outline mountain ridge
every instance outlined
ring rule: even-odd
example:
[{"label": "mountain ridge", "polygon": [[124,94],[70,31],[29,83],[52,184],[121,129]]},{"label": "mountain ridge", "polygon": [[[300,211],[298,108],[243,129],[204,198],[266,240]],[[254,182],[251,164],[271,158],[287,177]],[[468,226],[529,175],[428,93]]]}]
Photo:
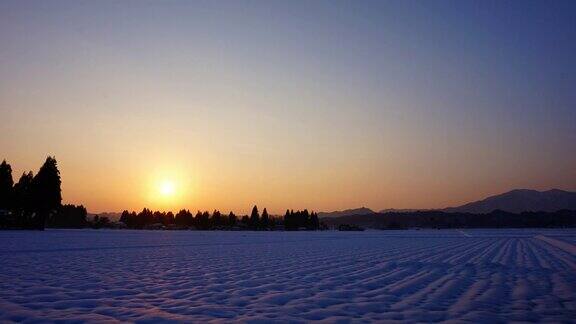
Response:
[{"label": "mountain ridge", "polygon": [[539,191],[531,189],[515,189],[504,193],[487,197],[483,199],[454,207],[449,207],[441,210],[447,212],[459,212],[480,214],[483,213],[488,213],[495,210],[501,210],[514,213],[518,213],[526,211],[536,211],[553,212],[564,209],[576,210],[576,192],[565,191],[558,189],[552,189],[543,191]]},{"label": "mountain ridge", "polygon": [[365,207],[342,210],[343,211],[319,212],[318,214],[320,218],[330,218],[355,215],[377,214],[388,213],[407,213],[423,211],[440,211],[450,213],[461,213],[484,214],[497,210],[513,213],[530,212],[555,212],[561,210],[576,210],[576,192],[574,192],[558,189],[552,189],[541,191],[530,189],[513,189],[503,193],[490,196],[480,200],[474,201],[457,206],[437,209],[385,209],[375,212],[371,209]]}]

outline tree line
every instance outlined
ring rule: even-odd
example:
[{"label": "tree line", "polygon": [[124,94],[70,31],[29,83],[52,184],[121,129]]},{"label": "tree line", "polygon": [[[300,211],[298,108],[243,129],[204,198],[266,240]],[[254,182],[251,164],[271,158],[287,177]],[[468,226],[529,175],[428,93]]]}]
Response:
[{"label": "tree line", "polygon": [[41,167],[35,176],[31,171],[23,173],[18,182],[14,183],[12,176],[12,167],[4,160],[0,165],[0,228],[19,229],[42,229],[46,227],[59,228],[93,228],[124,227],[134,229],[151,229],[158,228],[181,229],[216,230],[236,229],[263,230],[285,229],[290,230],[317,230],[322,228],[316,213],[307,210],[299,211],[287,210],[284,218],[271,216],[265,207],[260,215],[257,205],[253,207],[251,214],[238,217],[232,212],[226,215],[215,209],[212,213],[197,211],[194,216],[189,210],[183,209],[176,213],[155,211],[145,208],[140,213],[123,211],[119,220],[120,224],[116,224],[106,217],[96,216],[89,220],[86,208],[82,205],[78,206],[70,204],[62,205],[61,180],[56,158],[49,156]]},{"label": "tree line", "polygon": [[276,229],[295,230],[317,230],[321,229],[320,223],[316,213],[310,213],[306,210],[302,211],[287,211],[284,218],[269,215],[265,207],[260,215],[257,206],[254,206],[250,215],[236,216],[232,211],[228,214],[223,214],[218,210],[214,210],[211,214],[207,211],[198,211],[194,214],[188,210],[183,209],[175,214],[171,212],[152,211],[146,208],[139,212],[124,210],[122,213],[119,221],[132,229],[154,229],[158,228],[181,229],[214,230],[248,229],[251,230],[272,230]]}]

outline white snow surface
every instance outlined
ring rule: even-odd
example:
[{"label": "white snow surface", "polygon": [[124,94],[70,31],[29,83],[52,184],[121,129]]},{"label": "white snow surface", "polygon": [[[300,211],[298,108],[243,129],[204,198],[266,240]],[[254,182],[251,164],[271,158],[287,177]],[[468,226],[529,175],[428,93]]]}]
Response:
[{"label": "white snow surface", "polygon": [[332,232],[226,232],[95,230],[48,230],[43,232],[0,231],[0,322],[41,321],[220,322],[306,322],[318,320],[328,322],[426,322],[447,321],[492,323],[505,321],[556,322],[574,322],[576,318],[576,230],[451,230]]}]

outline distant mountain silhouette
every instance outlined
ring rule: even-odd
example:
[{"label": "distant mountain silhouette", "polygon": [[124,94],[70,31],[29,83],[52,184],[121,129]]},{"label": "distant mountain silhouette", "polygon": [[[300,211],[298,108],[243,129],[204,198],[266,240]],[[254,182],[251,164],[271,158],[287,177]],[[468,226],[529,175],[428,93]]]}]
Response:
[{"label": "distant mountain silhouette", "polygon": [[[572,192],[555,189],[545,191],[541,191],[525,189],[516,189],[505,193],[488,197],[482,200],[468,203],[460,206],[441,209],[384,209],[379,211],[378,214],[393,213],[397,214],[432,211],[439,211],[453,213],[461,213],[484,214],[489,213],[495,210],[500,210],[512,213],[533,212],[543,211],[544,212],[555,212],[561,210],[576,210],[576,192]],[[334,218],[346,216],[364,215],[377,214],[372,210],[363,206],[362,208],[350,209],[341,211],[325,212],[318,213],[319,218]]]},{"label": "distant mountain silhouette", "polygon": [[519,213],[527,211],[538,211],[553,212],[564,209],[572,210],[576,210],[576,192],[570,192],[556,189],[540,192],[540,191],[524,189],[517,189],[498,195],[492,196],[482,200],[465,204],[461,206],[446,208],[441,211],[448,212],[473,213],[475,214],[489,213],[495,210],[500,210],[515,213]]},{"label": "distant mountain silhouette", "polygon": [[420,211],[426,211],[431,209],[398,209],[390,208],[388,209],[384,209],[379,211],[378,213],[408,213]]},{"label": "distant mountain silhouette", "polygon": [[497,210],[483,214],[452,212],[437,211],[393,212],[362,215],[353,215],[338,217],[329,217],[321,220],[330,228],[338,228],[343,225],[352,225],[364,228],[383,229],[406,229],[433,228],[437,229],[444,228],[543,228],[576,227],[576,210],[562,210],[554,212],[531,212],[513,213]]},{"label": "distant mountain silhouette", "polygon": [[344,211],[323,212],[319,212],[318,215],[319,218],[333,218],[345,216],[358,215],[363,215],[372,214],[376,213],[374,211],[370,209],[365,207],[361,207],[361,208],[342,210]]}]

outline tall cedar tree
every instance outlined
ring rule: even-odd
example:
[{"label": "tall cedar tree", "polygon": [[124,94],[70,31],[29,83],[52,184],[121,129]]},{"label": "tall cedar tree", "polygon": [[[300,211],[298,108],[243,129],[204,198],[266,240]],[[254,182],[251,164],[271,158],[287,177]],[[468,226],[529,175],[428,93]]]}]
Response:
[{"label": "tall cedar tree", "polygon": [[32,183],[34,177],[32,171],[27,172],[29,173],[24,172],[14,187],[14,208],[21,212],[26,211],[30,211],[32,208]]},{"label": "tall cedar tree", "polygon": [[268,213],[266,208],[264,208],[262,214],[260,222],[261,223],[261,227],[265,229],[269,227],[270,225],[270,221]]},{"label": "tall cedar tree", "polygon": [[4,159],[0,166],[0,209],[4,209],[6,210],[12,208],[13,196],[13,185],[12,170],[10,165]]},{"label": "tall cedar tree", "polygon": [[232,227],[236,226],[237,218],[235,214],[231,211],[230,212],[228,216],[228,225]]},{"label": "tall cedar tree", "polygon": [[257,228],[259,224],[259,214],[257,206],[255,205],[252,210],[250,218],[250,226],[253,228]]},{"label": "tall cedar tree", "polygon": [[46,220],[49,214],[61,206],[61,182],[60,175],[55,158],[49,156],[46,160],[33,180],[32,187],[34,208],[35,207],[37,214],[33,222],[32,227],[38,229],[44,229]]}]

